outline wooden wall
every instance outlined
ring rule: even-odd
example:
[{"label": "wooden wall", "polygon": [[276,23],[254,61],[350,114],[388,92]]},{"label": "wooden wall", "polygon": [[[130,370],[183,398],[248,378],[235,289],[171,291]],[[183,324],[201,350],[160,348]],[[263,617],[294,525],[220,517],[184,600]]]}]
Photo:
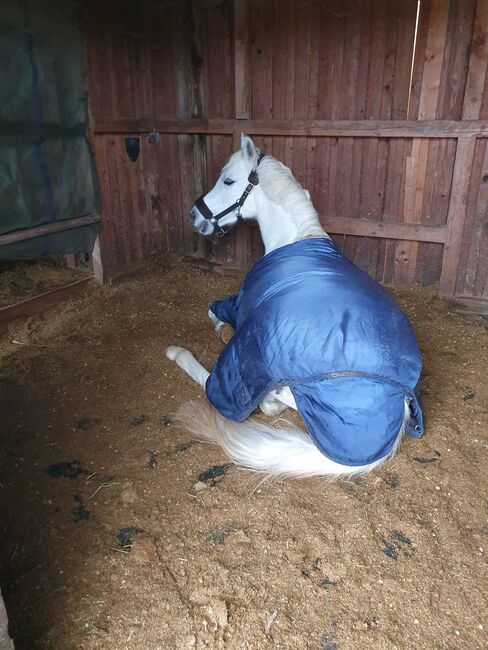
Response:
[{"label": "wooden wall", "polygon": [[[189,228],[186,215],[196,196],[213,184],[221,166],[238,144],[241,131],[251,134],[261,147],[286,163],[309,190],[326,227],[342,250],[370,274],[384,282],[439,282],[442,294],[488,295],[488,74],[488,0],[421,0],[416,38],[417,2],[413,0],[186,0],[145,4],[135,13],[132,3],[104,3],[104,12],[93,2],[86,16],[89,63],[89,81],[92,139],[101,184],[103,229],[101,242],[105,263],[122,265],[156,251],[169,250],[188,255],[206,256],[230,267],[245,268],[262,253],[258,230],[248,224],[213,244],[196,237]],[[129,161],[124,151],[124,137],[140,136],[141,155],[135,164]],[[161,135],[159,144],[150,144],[146,135],[153,130]]]}]

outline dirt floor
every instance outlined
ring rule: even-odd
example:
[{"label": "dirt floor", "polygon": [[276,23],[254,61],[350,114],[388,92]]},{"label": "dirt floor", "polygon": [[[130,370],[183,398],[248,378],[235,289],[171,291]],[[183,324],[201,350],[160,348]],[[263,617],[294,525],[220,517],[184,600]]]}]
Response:
[{"label": "dirt floor", "polygon": [[62,255],[42,260],[32,260],[20,262],[0,262],[0,308],[8,306],[20,301],[76,281],[93,274],[88,265],[83,262],[75,269],[68,268]]},{"label": "dirt floor", "polygon": [[34,318],[17,322],[4,329],[0,349],[0,578],[18,650],[270,649],[488,649],[488,476],[488,323],[460,316],[431,292],[418,289],[393,292],[415,325],[424,356],[423,392],[428,431],[422,440],[406,439],[394,461],[364,478],[333,482],[322,479],[276,482],[259,487],[255,476],[229,465],[219,449],[194,442],[170,420],[172,412],[183,400],[203,394],[163,353],[168,344],[184,345],[209,367],[221,348],[205,316],[210,301],[236,290],[238,282],[167,260],[143,275],[115,288],[90,287],[81,297]]}]

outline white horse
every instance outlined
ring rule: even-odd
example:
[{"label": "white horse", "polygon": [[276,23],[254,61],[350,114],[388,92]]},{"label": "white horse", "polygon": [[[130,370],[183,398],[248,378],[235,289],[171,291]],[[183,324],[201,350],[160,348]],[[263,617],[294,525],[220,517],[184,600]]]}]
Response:
[{"label": "white horse", "polygon": [[[295,180],[290,170],[271,156],[262,156],[249,137],[242,135],[240,150],[231,156],[213,189],[204,197],[198,199],[190,215],[194,229],[204,236],[227,232],[241,219],[257,219],[265,248],[265,259],[268,254],[292,243],[310,239],[331,240],[322,228],[308,192]],[[329,457],[320,449],[309,434],[283,421],[284,425],[281,429],[251,418],[238,422],[225,418],[207,402],[196,401],[183,404],[176,417],[192,434],[221,446],[233,462],[246,468],[261,472],[267,476],[337,476],[368,472],[394,454],[411,416],[410,399],[405,396],[398,428],[386,453],[372,462],[356,465],[345,464]],[[204,389],[210,374],[187,349],[171,345],[166,351],[167,357],[173,361]],[[277,385],[261,400],[260,407],[265,415],[276,416],[288,407],[298,411],[293,387]],[[208,315],[217,333],[222,329],[224,323],[210,309]]]}]

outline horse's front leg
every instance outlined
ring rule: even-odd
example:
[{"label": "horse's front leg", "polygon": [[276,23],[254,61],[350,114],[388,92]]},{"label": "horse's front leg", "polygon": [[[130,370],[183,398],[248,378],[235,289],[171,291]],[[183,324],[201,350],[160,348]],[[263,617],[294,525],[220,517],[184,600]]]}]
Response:
[{"label": "horse's front leg", "polygon": [[209,375],[209,373],[204,366],[201,365],[188,350],[177,346],[169,346],[166,350],[166,356],[173,361],[187,374],[203,388],[204,388]]},{"label": "horse's front leg", "polygon": [[208,312],[208,316],[214,327],[215,331],[217,335],[224,344],[228,343],[234,334],[234,330],[231,325],[222,321],[209,309]]}]

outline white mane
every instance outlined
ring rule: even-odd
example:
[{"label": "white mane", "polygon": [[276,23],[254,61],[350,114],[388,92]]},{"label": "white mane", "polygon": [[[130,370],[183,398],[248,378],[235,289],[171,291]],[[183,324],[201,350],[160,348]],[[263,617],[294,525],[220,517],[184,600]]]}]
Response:
[{"label": "white mane", "polygon": [[261,162],[258,169],[259,181],[264,193],[273,202],[286,208],[287,212],[303,218],[312,220],[315,224],[318,220],[318,215],[310,199],[304,189],[294,177],[290,169],[274,158],[270,155],[266,155]]}]

